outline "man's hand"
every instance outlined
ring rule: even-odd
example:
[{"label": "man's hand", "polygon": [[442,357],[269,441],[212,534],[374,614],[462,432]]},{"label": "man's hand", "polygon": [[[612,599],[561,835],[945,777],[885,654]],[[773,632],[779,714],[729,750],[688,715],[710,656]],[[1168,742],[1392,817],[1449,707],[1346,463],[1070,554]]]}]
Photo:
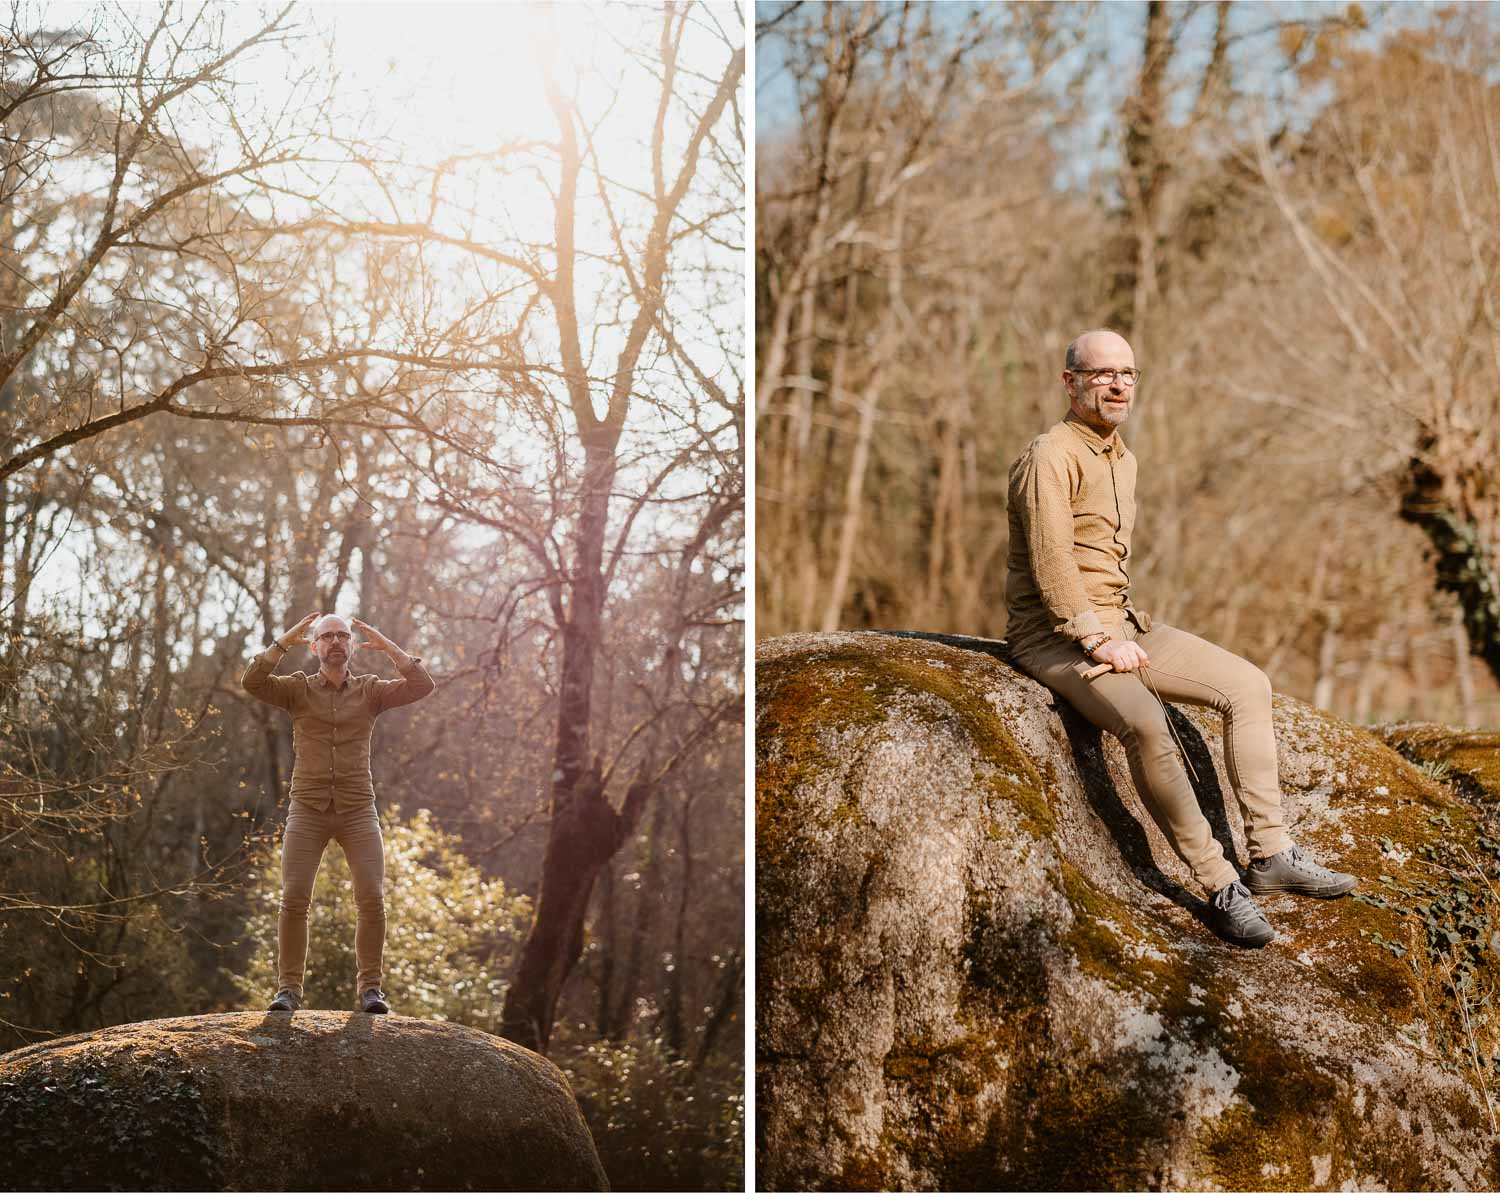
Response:
[{"label": "man's hand", "polygon": [[1110,640],[1099,647],[1092,655],[1093,660],[1109,664],[1113,671],[1126,672],[1150,665],[1146,651],[1135,643],[1127,640]]},{"label": "man's hand", "polygon": [[360,644],[360,649],[372,648],[384,651],[398,669],[404,671],[411,666],[413,660],[409,655],[377,630],[357,618],[351,618],[351,625],[369,639]]},{"label": "man's hand", "polygon": [[357,618],[351,618],[351,625],[366,636],[368,640],[359,644],[359,649],[372,648],[381,650],[387,653],[395,652],[399,654],[404,654],[393,642],[371,626]]},{"label": "man's hand", "polygon": [[[284,651],[289,651],[291,647],[303,642],[310,644],[310,640],[306,636],[309,627],[321,616],[321,612],[314,612],[307,615],[289,630],[282,634],[277,636],[277,642]],[[288,646],[288,639],[292,641]]]}]

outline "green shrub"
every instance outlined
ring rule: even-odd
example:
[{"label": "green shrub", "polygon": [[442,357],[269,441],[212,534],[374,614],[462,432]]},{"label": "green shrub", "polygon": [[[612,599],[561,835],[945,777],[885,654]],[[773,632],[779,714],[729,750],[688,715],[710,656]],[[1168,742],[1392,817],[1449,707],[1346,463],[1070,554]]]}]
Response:
[{"label": "green shrub", "polygon": [[697,1068],[655,1038],[614,1045],[603,1042],[561,1044],[550,1057],[565,1071],[586,1118],[614,1190],[677,1190],[738,1189],[743,1187],[744,1101],[742,1065],[717,1059]]},{"label": "green shrub", "polygon": [[[405,821],[392,809],[383,818],[387,928],[384,956],[385,989],[400,1014],[457,1022],[492,1032],[498,1029],[509,974],[531,919],[530,899],[511,892],[500,879],[486,879],[458,850],[456,840],[437,827],[424,809]],[[309,916],[309,944],[303,1006],[321,1009],[352,1009],[356,998],[354,943],[356,913],[350,872],[337,843],[330,843],[318,875]],[[252,1005],[262,1006],[277,989],[276,958],[280,887],[279,856],[260,871],[254,885],[247,935],[261,943],[246,973],[234,982]]]}]

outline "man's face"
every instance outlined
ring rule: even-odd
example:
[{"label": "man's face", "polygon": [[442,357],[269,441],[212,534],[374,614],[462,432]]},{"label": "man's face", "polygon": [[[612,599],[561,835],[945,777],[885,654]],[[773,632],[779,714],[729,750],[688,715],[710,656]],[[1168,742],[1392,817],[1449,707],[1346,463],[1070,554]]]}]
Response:
[{"label": "man's face", "polygon": [[320,619],[314,626],[313,650],[320,662],[334,665],[347,664],[352,648],[352,634],[348,623],[336,615],[329,615]]},{"label": "man's face", "polygon": [[[1121,337],[1112,333],[1095,333],[1078,342],[1077,352],[1081,360],[1078,369],[1064,371],[1063,378],[1074,414],[1106,437],[1129,418],[1136,389],[1127,383],[1120,370],[1134,370],[1135,362],[1130,345]],[[1116,370],[1101,374],[1094,370]]]}]

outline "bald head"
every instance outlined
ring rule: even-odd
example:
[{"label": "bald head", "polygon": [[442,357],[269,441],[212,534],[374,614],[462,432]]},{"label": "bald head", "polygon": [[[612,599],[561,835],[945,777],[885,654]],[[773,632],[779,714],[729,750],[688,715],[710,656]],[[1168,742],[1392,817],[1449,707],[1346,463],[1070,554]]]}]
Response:
[{"label": "bald head", "polygon": [[1106,327],[1083,332],[1068,345],[1065,355],[1065,370],[1074,370],[1105,367],[1117,367],[1121,362],[1117,358],[1123,354],[1127,365],[1134,365],[1133,352],[1124,337]]}]

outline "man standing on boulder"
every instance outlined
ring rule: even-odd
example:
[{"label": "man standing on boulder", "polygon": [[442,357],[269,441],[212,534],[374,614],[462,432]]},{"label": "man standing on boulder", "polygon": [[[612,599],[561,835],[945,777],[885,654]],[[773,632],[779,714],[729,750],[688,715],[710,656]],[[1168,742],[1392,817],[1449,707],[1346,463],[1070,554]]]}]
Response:
[{"label": "man standing on boulder", "polygon": [[[1033,441],[1011,467],[1009,478],[1008,642],[1016,665],[1066,699],[1093,724],[1116,735],[1125,746],[1133,779],[1149,813],[1210,896],[1210,923],[1223,938],[1241,946],[1261,947],[1275,936],[1251,894],[1287,891],[1330,899],[1352,890],[1356,879],[1319,866],[1290,840],[1283,824],[1269,679],[1253,664],[1181,630],[1153,622],[1131,604],[1130,587],[1137,462],[1116,431],[1129,418],[1140,375],[1129,343],[1111,330],[1083,332],[1067,349],[1062,380],[1071,405],[1067,416]],[[1208,705],[1225,716],[1225,765],[1241,807],[1251,862],[1242,883],[1199,807],[1160,700]],[[1089,677],[1102,664],[1109,671]]]},{"label": "man standing on boulder", "polygon": [[[355,648],[350,625],[339,616],[312,613],[269,643],[244,672],[241,685],[254,697],[292,715],[295,757],[290,804],[283,841],[283,868],[278,947],[279,990],[268,1009],[295,1012],[301,1004],[308,939],[308,914],[315,879],[326,844],[335,838],[343,850],[352,875],[357,914],[355,940],[358,1010],[386,1014],[391,1008],[381,989],[385,918],[383,895],[384,857],[370,768],[371,733],[375,719],[383,711],[419,701],[435,688],[419,658],[410,656],[372,627],[355,618],[351,626],[367,637],[359,648],[384,650],[402,676],[392,681],[350,671],[349,663]],[[272,675],[272,671],[293,645],[307,641],[321,665],[315,674]]]}]

